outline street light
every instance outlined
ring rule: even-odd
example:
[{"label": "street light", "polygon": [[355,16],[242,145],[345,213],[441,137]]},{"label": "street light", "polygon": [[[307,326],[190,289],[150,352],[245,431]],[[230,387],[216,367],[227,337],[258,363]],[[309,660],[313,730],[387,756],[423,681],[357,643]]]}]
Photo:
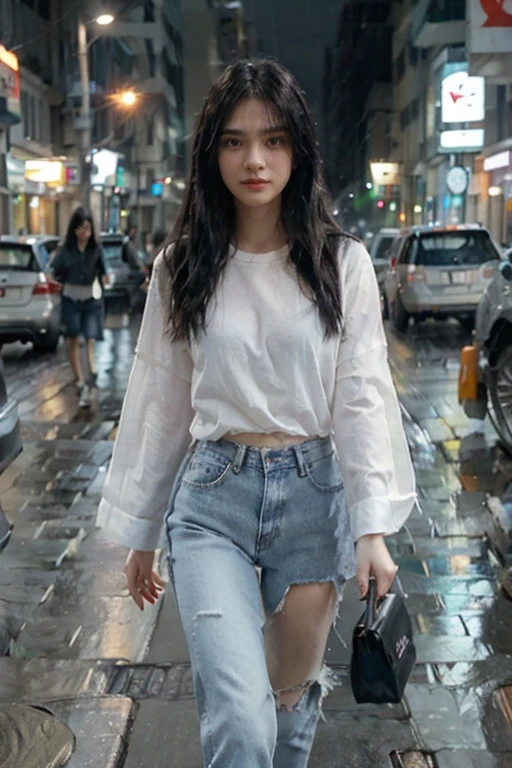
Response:
[{"label": "street light", "polygon": [[[89,65],[88,57],[87,26],[79,15],[78,24],[78,52],[81,86],[81,108],[78,126],[81,133],[81,156],[80,160],[82,188],[82,200],[85,207],[90,209],[90,175],[87,160],[91,147],[91,125],[90,100]],[[98,24],[105,26],[113,22],[114,18],[111,14],[105,13],[98,16],[95,20]]]},{"label": "street light", "polygon": [[102,26],[105,26],[111,24],[114,20],[114,18],[112,14],[106,13],[101,15],[96,18],[96,23]]},{"label": "street light", "polygon": [[126,107],[131,107],[135,105],[138,99],[138,94],[132,90],[128,90],[121,93],[117,96],[118,103]]}]

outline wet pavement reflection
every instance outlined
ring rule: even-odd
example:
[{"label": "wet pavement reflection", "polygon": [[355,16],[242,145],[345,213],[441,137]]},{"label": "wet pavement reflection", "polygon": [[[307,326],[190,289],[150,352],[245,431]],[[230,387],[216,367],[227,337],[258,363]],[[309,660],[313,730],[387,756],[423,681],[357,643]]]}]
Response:
[{"label": "wet pavement reflection", "polygon": [[[62,343],[55,355],[36,355],[28,345],[6,345],[2,352],[10,391],[19,399],[25,451],[0,479],[0,499],[15,526],[11,543],[0,557],[0,701],[47,702],[77,736],[77,751],[69,764],[72,768],[149,765],[168,768],[201,766],[188,661],[173,597],[168,593],[161,613],[158,606],[139,614],[127,592],[123,572],[125,550],[103,539],[93,526],[133,357],[140,316],[120,314],[109,316],[104,341],[97,346],[98,390],[91,410],[81,411]],[[418,660],[401,705],[377,707],[355,705],[348,681],[351,631],[362,610],[354,584],[348,585],[343,601],[339,629],[346,647],[333,635],[329,641],[328,660],[342,683],[325,701],[326,723],[321,722],[311,761],[312,768],[472,768],[512,767],[512,579],[510,573],[512,513],[512,459],[500,445],[492,425],[486,419],[482,434],[473,434],[457,400],[458,354],[469,338],[456,322],[427,322],[399,336],[387,328],[391,367],[399,394],[418,483],[419,504],[404,529],[388,543],[398,565],[414,626]]]}]

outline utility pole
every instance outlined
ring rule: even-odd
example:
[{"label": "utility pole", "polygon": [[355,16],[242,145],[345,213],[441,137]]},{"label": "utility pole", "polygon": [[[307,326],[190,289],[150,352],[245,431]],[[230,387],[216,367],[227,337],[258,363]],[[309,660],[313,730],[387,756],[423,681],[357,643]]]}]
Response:
[{"label": "utility pole", "polygon": [[87,30],[83,21],[79,16],[78,27],[78,53],[81,87],[81,104],[80,117],[77,126],[80,131],[80,159],[82,198],[83,206],[90,210],[91,180],[91,163],[87,161],[91,148],[91,129],[92,123],[90,105],[89,61],[88,57]]}]

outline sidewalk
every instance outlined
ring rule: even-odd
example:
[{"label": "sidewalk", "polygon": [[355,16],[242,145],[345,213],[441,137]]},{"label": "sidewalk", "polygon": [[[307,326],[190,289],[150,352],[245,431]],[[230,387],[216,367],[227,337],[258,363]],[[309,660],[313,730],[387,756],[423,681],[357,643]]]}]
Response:
[{"label": "sidewalk", "polygon": [[[406,528],[390,541],[415,625],[418,662],[402,703],[391,706],[356,705],[347,680],[351,631],[362,611],[355,584],[348,585],[341,607],[340,631],[348,647],[344,648],[333,634],[326,659],[343,683],[325,699],[326,722],[320,723],[310,768],[510,768],[512,761],[512,605],[499,588],[509,540],[506,494],[512,480],[511,468],[494,444],[493,430],[488,431],[489,443],[466,436],[467,425],[455,399],[456,363],[449,346],[439,362],[428,346],[423,366],[402,341],[391,340],[390,351],[416,470],[423,514],[415,510]],[[1,481],[0,493],[16,523],[13,540],[0,560],[0,644],[12,655],[0,659],[0,701],[45,702],[72,729],[78,741],[68,768],[202,768],[188,657],[171,589],[166,592],[161,608],[147,608],[141,616],[126,592],[122,572],[126,551],[106,541],[94,527],[96,508],[112,447],[113,429],[119,412],[121,392],[104,392],[97,418],[88,424],[72,419],[52,433],[55,439],[44,439],[42,430],[26,442],[25,452]]]}]

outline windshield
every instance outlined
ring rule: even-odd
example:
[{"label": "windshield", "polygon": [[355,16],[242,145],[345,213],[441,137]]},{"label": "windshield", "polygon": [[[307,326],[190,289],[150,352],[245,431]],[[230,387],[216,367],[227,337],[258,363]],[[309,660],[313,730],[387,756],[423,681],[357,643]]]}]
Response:
[{"label": "windshield", "polygon": [[31,271],[39,271],[40,268],[35,258],[31,246],[11,245],[0,242],[0,269]]},{"label": "windshield", "polygon": [[122,260],[122,244],[119,240],[119,242],[103,242],[102,247],[105,258],[107,264],[115,262],[118,262]]},{"label": "windshield", "polygon": [[462,265],[477,266],[493,260],[499,260],[500,256],[494,246],[488,233],[483,231],[459,231],[436,233],[424,233],[415,242],[411,263],[422,266],[453,266]]}]

